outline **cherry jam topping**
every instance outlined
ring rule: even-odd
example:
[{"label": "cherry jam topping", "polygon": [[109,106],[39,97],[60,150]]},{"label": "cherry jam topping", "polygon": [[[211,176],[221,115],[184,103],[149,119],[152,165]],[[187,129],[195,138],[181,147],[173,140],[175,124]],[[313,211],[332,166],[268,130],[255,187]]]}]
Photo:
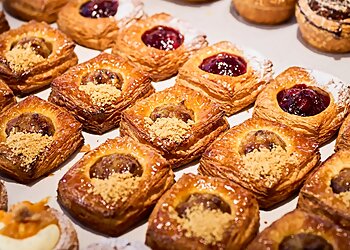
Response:
[{"label": "cherry jam topping", "polygon": [[87,2],[80,7],[80,14],[85,17],[94,18],[103,18],[113,16],[117,13],[118,8],[119,4],[118,5],[118,0],[92,0]]},{"label": "cherry jam topping", "polygon": [[170,50],[174,50],[181,46],[184,41],[184,39],[183,35],[176,30],[172,28],[164,26],[157,26],[147,31],[142,35],[142,37],[141,38],[145,45],[156,48],[157,49],[168,51]]},{"label": "cherry jam topping", "polygon": [[277,100],[281,108],[286,112],[296,115],[305,117],[306,116],[313,116],[318,114],[325,110],[328,106],[330,102],[330,97],[320,92],[310,88],[304,84],[300,84],[288,89],[280,91],[277,95]]},{"label": "cherry jam topping", "polygon": [[210,73],[229,76],[239,76],[246,73],[247,69],[247,63],[242,57],[235,55],[227,53],[220,53],[215,55],[214,55],[203,60],[202,64],[199,67],[200,69],[209,73]]}]

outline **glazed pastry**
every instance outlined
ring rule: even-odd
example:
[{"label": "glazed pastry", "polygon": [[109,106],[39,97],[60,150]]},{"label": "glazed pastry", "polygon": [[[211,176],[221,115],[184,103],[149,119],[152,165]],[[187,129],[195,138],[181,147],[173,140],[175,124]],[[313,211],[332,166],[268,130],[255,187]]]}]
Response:
[{"label": "glazed pastry", "polygon": [[134,104],[137,99],[146,97],[155,92],[153,87],[149,78],[141,73],[139,69],[135,68],[122,58],[105,53],[103,53],[98,56],[86,62],[71,68],[64,74],[56,78],[51,84],[52,90],[49,101],[66,108],[81,122],[86,130],[94,133],[101,134],[119,125],[121,111]]},{"label": "glazed pastry", "polygon": [[315,48],[322,51],[340,53],[350,52],[350,0],[298,0],[296,8],[296,17],[299,27],[302,36],[306,42]]},{"label": "glazed pastry", "polygon": [[11,106],[16,103],[16,99],[11,89],[0,79],[0,111],[3,112],[3,111]]},{"label": "glazed pastry", "polygon": [[336,140],[335,149],[336,151],[341,149],[350,150],[350,116],[348,115],[345,119],[343,123],[340,128],[337,139]]},{"label": "glazed pastry", "polygon": [[330,75],[314,70],[310,70],[298,67],[291,67],[286,70],[276,77],[274,81],[263,90],[256,100],[254,110],[253,116],[266,119],[280,122],[289,126],[308,137],[315,138],[319,144],[325,143],[335,134],[342,123],[349,110],[350,84],[342,81]]},{"label": "glazed pastry", "polygon": [[247,250],[270,250],[274,249],[283,250],[309,249],[318,250],[348,250],[350,245],[350,233],[337,226],[329,221],[315,215],[304,212],[300,210],[295,210],[285,215],[263,231],[251,242],[247,248]]},{"label": "glazed pastry", "polygon": [[5,15],[3,11],[0,11],[0,33],[2,33],[9,30],[10,28],[7,20]]},{"label": "glazed pastry", "polygon": [[6,188],[3,182],[1,180],[0,182],[0,211],[3,210],[7,211],[8,198]]},{"label": "glazed pastry", "polygon": [[259,214],[258,205],[253,195],[244,189],[227,180],[190,174],[184,174],[172,188],[159,200],[150,217],[148,223],[148,227],[146,235],[146,244],[154,250],[178,250],[195,249],[202,250],[230,249],[234,250],[245,249],[245,247],[254,237],[258,231],[259,225]]},{"label": "glazed pastry", "polygon": [[44,21],[48,23],[56,22],[58,11],[70,0],[29,0],[31,1],[25,0],[4,0],[3,3],[5,9],[12,15],[22,20],[29,21],[31,20]]},{"label": "glazed pastry", "polygon": [[101,233],[113,236],[117,236],[123,234],[147,215],[161,196],[174,183],[174,175],[166,161],[163,157],[150,147],[139,143],[127,137],[110,139],[97,148],[89,152],[67,172],[59,182],[58,191],[58,200],[72,216],[88,227]]},{"label": "glazed pastry", "polygon": [[269,83],[272,78],[273,72],[271,61],[265,59],[256,52],[240,49],[230,42],[223,41],[202,49],[186,62],[179,70],[179,79],[183,79],[186,81],[177,81],[177,84],[181,84],[192,88],[201,92],[220,104],[228,116],[241,110],[254,102],[257,96],[265,86]]},{"label": "glazed pastry", "polygon": [[75,45],[72,40],[58,30],[52,28],[45,23],[32,21],[16,29],[13,29],[0,35],[0,78],[5,81],[14,92],[18,94],[26,94],[48,86],[54,78],[61,74],[70,67],[76,64],[78,60],[74,50]]},{"label": "glazed pastry", "polygon": [[333,155],[309,178],[300,192],[298,206],[303,209],[316,214],[325,216],[329,218],[339,225],[349,230],[350,228],[350,216],[349,212],[350,202],[350,156],[348,151],[342,150]]},{"label": "glazed pastry", "polygon": [[65,249],[74,250],[78,250],[78,241],[76,232],[73,226],[65,216],[56,210],[46,205],[47,199],[45,199],[37,203],[33,203],[26,201],[16,204],[11,207],[9,212],[0,211],[0,249],[13,250],[21,249],[32,250],[44,249],[51,250],[60,250]]},{"label": "glazed pastry", "polygon": [[0,172],[6,174],[10,177],[21,183],[29,183],[42,176],[46,175],[56,168],[72,154],[83,144],[82,129],[81,124],[76,121],[73,116],[65,110],[39,98],[34,96],[30,96],[7,110],[0,115]]},{"label": "glazed pastry", "polygon": [[127,27],[144,16],[143,3],[141,0],[72,0],[59,12],[58,17],[57,24],[60,30],[69,35],[74,41],[83,46],[94,49],[103,50],[109,48],[116,39],[119,31]]},{"label": "glazed pastry", "polygon": [[240,15],[245,19],[250,22],[261,24],[275,25],[286,21],[292,17],[294,12],[296,0],[243,0],[245,1],[237,0],[232,0],[232,3],[239,15]]},{"label": "glazed pastry", "polygon": [[175,86],[156,93],[145,99],[137,102],[136,104],[122,113],[120,128],[120,134],[129,136],[134,139],[151,146],[158,150],[168,161],[173,169],[174,168],[181,166],[199,157],[215,138],[228,129],[229,125],[218,105],[203,95],[189,88],[179,86]]},{"label": "glazed pastry", "polygon": [[126,58],[138,66],[145,72],[148,72],[153,81],[160,81],[171,77],[177,73],[179,68],[186,62],[193,53],[202,48],[207,46],[206,36],[193,28],[187,23],[165,13],[159,13],[140,21],[121,31],[114,45],[112,52]]},{"label": "glazed pastry", "polygon": [[104,240],[97,243],[90,244],[89,246],[84,249],[86,250],[151,250],[144,243],[138,242],[131,242],[118,238],[107,238],[109,239],[104,239]]}]

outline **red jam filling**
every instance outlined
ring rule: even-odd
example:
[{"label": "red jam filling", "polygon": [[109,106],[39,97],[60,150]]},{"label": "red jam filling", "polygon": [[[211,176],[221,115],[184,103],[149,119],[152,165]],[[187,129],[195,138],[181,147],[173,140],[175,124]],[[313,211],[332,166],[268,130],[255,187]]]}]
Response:
[{"label": "red jam filling", "polygon": [[119,4],[118,5],[118,0],[90,0],[82,5],[80,8],[80,14],[85,17],[92,18],[103,18],[113,16],[117,13],[118,8]]},{"label": "red jam filling", "polygon": [[184,39],[183,35],[176,30],[172,28],[164,26],[157,26],[147,31],[142,35],[142,37],[141,38],[145,45],[156,48],[156,49],[168,51],[170,50],[174,50],[181,46],[184,41]]}]

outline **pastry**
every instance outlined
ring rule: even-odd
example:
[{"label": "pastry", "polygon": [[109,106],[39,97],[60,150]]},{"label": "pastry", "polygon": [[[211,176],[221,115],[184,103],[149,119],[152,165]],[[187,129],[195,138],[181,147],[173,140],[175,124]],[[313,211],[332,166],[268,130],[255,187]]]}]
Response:
[{"label": "pastry", "polygon": [[317,145],[314,141],[306,139],[304,136],[281,124],[261,119],[249,119],[243,123],[232,128],[210,145],[201,158],[200,165],[198,170],[200,174],[228,179],[240,185],[253,193],[256,197],[259,203],[260,208],[266,209],[290,197],[302,184],[310,172],[318,163],[320,159],[320,155]]},{"label": "pastry", "polygon": [[74,50],[75,45],[72,40],[58,30],[51,28],[48,24],[32,21],[16,29],[13,29],[0,35],[0,78],[17,94],[26,94],[43,88],[50,84],[53,79],[64,72],[70,67],[76,64],[78,60]]},{"label": "pastry", "polygon": [[31,20],[44,21],[48,23],[56,22],[58,11],[70,0],[29,0],[31,1],[25,0],[4,0],[3,3],[4,8],[12,15],[22,20],[29,21]]},{"label": "pastry", "polygon": [[6,174],[10,177],[21,183],[29,183],[42,176],[46,175],[56,168],[72,154],[83,144],[82,127],[80,123],[76,121],[72,115],[67,111],[37,97],[30,96],[7,110],[0,115],[0,172]]},{"label": "pastry", "polygon": [[341,150],[330,157],[306,182],[300,193],[299,198],[298,206],[305,210],[316,214],[325,216],[329,218],[339,225],[349,230],[350,228],[350,216],[349,212],[350,202],[350,156],[348,151]]},{"label": "pastry", "polygon": [[158,150],[168,161],[172,168],[179,167],[199,157],[215,138],[228,129],[229,125],[218,105],[203,95],[189,88],[181,86],[175,86],[156,93],[145,99],[137,102],[134,106],[122,112],[120,128],[120,134],[129,136],[134,139],[151,146]]},{"label": "pastry", "polygon": [[350,150],[350,116],[348,115],[345,119],[341,126],[336,140],[335,149],[336,151],[341,149]]},{"label": "pastry", "polygon": [[84,129],[94,133],[101,134],[119,125],[120,117],[123,110],[134,104],[137,99],[146,97],[155,92],[153,87],[149,78],[122,58],[105,53],[103,53],[86,62],[71,68],[64,74],[56,78],[52,83],[52,92],[48,100],[69,110],[83,125]]},{"label": "pastry", "polygon": [[310,70],[298,67],[291,67],[286,70],[276,77],[274,81],[265,88],[256,100],[254,110],[252,116],[280,122],[289,126],[308,137],[315,138],[320,145],[328,141],[337,131],[349,111],[350,85],[328,74],[314,70]]},{"label": "pastry", "polygon": [[140,242],[130,242],[120,238],[108,238],[99,242],[91,244],[87,247],[83,249],[85,250],[151,250],[144,243]]},{"label": "pastry", "polygon": [[112,236],[117,236],[123,234],[147,215],[161,196],[174,183],[174,175],[166,161],[163,157],[150,147],[139,143],[127,137],[110,139],[97,148],[89,152],[68,171],[59,182],[58,189],[58,200],[69,213],[86,226],[101,233]]},{"label": "pastry", "polygon": [[350,52],[350,0],[298,0],[295,13],[301,35],[304,40],[313,47],[322,51],[340,53]]},{"label": "pastry", "polygon": [[2,33],[9,30],[10,28],[7,20],[5,15],[3,11],[0,11],[0,33]]},{"label": "pastry", "polygon": [[248,21],[259,24],[263,24],[272,25],[279,24],[286,21],[292,17],[294,13],[295,6],[296,0],[243,0],[245,1],[237,0],[232,0],[232,3],[238,14]]},{"label": "pastry", "polygon": [[273,250],[271,249],[286,250],[308,249],[317,250],[348,250],[350,245],[350,233],[342,229],[329,221],[312,214],[309,214],[300,210],[295,210],[285,215],[263,231],[250,243],[246,250]]},{"label": "pastry", "polygon": [[48,199],[45,199],[37,203],[32,203],[28,201],[21,202],[14,205],[10,208],[9,212],[0,211],[0,249],[13,250],[19,249],[34,250],[45,249],[60,250],[64,249],[77,250],[79,245],[76,232],[70,221],[62,214],[56,210],[46,205]]},{"label": "pastry", "polygon": [[6,188],[3,182],[1,180],[0,182],[0,211],[3,210],[5,210],[6,212],[7,208],[8,198]]},{"label": "pastry", "polygon": [[271,61],[265,59],[256,52],[240,49],[230,42],[223,41],[202,49],[186,62],[179,70],[179,79],[185,79],[176,83],[185,85],[203,93],[213,100],[220,104],[228,116],[241,110],[254,102],[257,96],[265,86],[269,83],[272,78],[273,72]]},{"label": "pastry", "polygon": [[16,103],[16,99],[11,89],[0,79],[0,111],[2,112],[11,106]]},{"label": "pastry", "polygon": [[193,28],[186,22],[165,13],[159,13],[139,21],[125,29],[121,30],[113,47],[112,53],[120,55],[126,58],[149,74],[153,81],[160,81],[171,77],[177,73],[179,68],[188,60],[190,56],[198,50],[207,46],[206,36]]},{"label": "pastry", "polygon": [[141,0],[71,0],[68,4],[63,7],[58,16],[57,24],[60,30],[69,35],[74,41],[83,46],[94,49],[103,50],[109,48],[116,39],[120,30],[125,28],[144,16],[143,3]]},{"label": "pastry", "polygon": [[210,250],[223,249],[230,249],[234,250],[245,249],[245,247],[254,237],[258,231],[259,225],[259,214],[258,205],[253,195],[244,189],[227,180],[190,174],[184,174],[178,181],[158,202],[149,218],[146,236],[146,244],[154,250],[167,250],[206,249]]}]

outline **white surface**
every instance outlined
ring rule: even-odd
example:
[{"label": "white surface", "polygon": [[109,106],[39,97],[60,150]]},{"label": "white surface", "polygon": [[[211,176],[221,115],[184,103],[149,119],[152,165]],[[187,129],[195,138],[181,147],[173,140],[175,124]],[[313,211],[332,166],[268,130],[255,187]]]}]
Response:
[{"label": "white surface", "polygon": [[[230,0],[221,0],[206,4],[186,4],[179,0],[147,0],[145,4],[145,9],[148,14],[160,12],[168,12],[181,19],[189,21],[193,26],[206,33],[210,44],[223,40],[228,40],[236,43],[241,46],[253,48],[268,57],[274,63],[276,74],[290,66],[301,66],[321,70],[336,76],[345,81],[350,81],[350,54],[335,55],[319,53],[305,46],[300,40],[294,18],[289,23],[273,27],[251,25],[243,21],[234,14],[230,5]],[[48,196],[52,197],[49,203],[52,207],[60,209],[56,199],[56,190],[58,181],[71,166],[82,157],[83,153],[76,153],[66,163],[63,167],[44,179],[30,186],[21,185],[5,179],[9,197],[9,204],[24,200],[37,201]],[[287,212],[295,208],[297,199],[293,200],[270,211],[261,211],[261,230]],[[81,247],[105,238],[80,226],[77,222],[73,220],[77,231]],[[108,138],[119,136],[119,131],[115,130],[102,136],[97,136],[84,133],[85,141],[93,148],[99,145]],[[120,237],[125,239],[144,241],[145,237],[146,224],[144,223]],[[79,62],[83,62],[97,55],[100,52],[77,46],[76,51],[79,57]],[[238,124],[251,116],[251,110],[246,110],[228,118],[231,126]],[[322,160],[326,159],[333,151],[334,141],[321,148]],[[185,172],[196,172],[198,161],[176,172],[177,179]],[[174,78],[167,81],[153,84],[157,90],[161,90],[173,84]],[[12,28],[18,26],[22,23],[8,16]],[[46,99],[49,94],[50,90],[45,90],[37,95]]]}]

